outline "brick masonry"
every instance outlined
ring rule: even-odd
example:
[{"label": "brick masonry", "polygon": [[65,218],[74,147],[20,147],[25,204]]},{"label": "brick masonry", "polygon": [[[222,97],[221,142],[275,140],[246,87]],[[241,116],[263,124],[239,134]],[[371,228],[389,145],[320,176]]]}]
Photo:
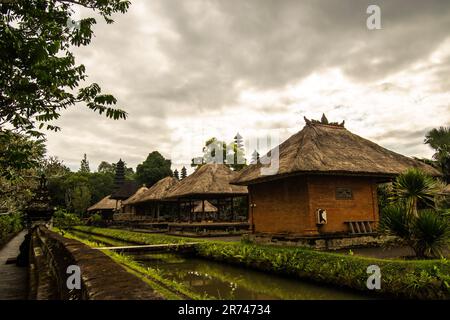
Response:
[{"label": "brick masonry", "polygon": [[[250,207],[250,223],[254,227],[253,231],[257,233],[288,234],[303,236],[315,236],[349,232],[349,228],[345,221],[366,220],[374,221],[375,227],[379,219],[376,188],[375,179],[364,177],[328,176],[326,175],[288,177],[283,179],[251,185],[249,187],[250,204],[255,205]],[[346,188],[352,190],[352,198],[345,200],[336,200],[336,188]],[[316,212],[318,208],[327,210],[327,224],[322,226],[316,225]]]}]

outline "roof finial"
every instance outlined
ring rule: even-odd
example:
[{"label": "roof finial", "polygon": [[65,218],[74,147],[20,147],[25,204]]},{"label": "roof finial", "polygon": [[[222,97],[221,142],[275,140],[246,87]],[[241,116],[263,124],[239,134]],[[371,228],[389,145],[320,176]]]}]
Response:
[{"label": "roof finial", "polygon": [[312,119],[310,120],[304,116],[304,119],[306,123],[306,125],[324,125],[338,127],[344,128],[345,122],[345,120],[344,119],[341,123],[335,122],[329,122],[329,121],[324,113],[323,112],[321,119],[322,120],[316,120]]}]

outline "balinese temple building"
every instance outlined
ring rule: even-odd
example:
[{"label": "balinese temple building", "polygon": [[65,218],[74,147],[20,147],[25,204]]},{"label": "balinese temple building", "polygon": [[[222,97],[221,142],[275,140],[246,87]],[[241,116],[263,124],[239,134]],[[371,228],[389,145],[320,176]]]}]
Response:
[{"label": "balinese temple building", "polygon": [[144,184],[143,186],[138,189],[134,194],[122,202],[122,207],[121,212],[124,213],[136,214],[136,208],[134,204],[134,202],[142,196],[148,189]]},{"label": "balinese temple building", "polygon": [[390,181],[399,174],[412,167],[419,168],[434,176],[441,175],[436,169],[421,162],[386,149],[347,130],[342,123],[329,123],[324,115],[321,121],[305,119],[306,123],[303,129],[279,145],[279,168],[277,173],[272,175],[263,175],[261,169],[263,165],[259,163],[251,165],[240,171],[238,177],[231,182],[237,185],[248,186],[249,194],[249,222],[254,235],[274,237],[313,237],[320,239],[329,237],[367,235],[375,232],[379,218],[377,195],[377,184]]},{"label": "balinese temple building", "polygon": [[88,213],[93,214],[99,214],[102,216],[103,220],[112,220],[117,205],[120,207],[121,205],[121,201],[117,204],[117,201],[110,198],[110,194],[102,199],[98,202],[87,209]]},{"label": "balinese temple building", "polygon": [[134,198],[127,201],[128,204],[133,206],[137,215],[145,216],[158,222],[161,218],[166,221],[174,218],[177,212],[177,204],[172,200],[164,199],[170,190],[179,183],[177,179],[173,177],[165,177],[143,192]]},{"label": "balinese temple building", "polygon": [[206,201],[208,201],[218,209],[216,216],[216,221],[234,221],[239,216],[243,215],[247,216],[247,212],[239,212],[236,207],[234,199],[239,198],[246,201],[248,194],[247,187],[232,185],[228,183],[236,177],[236,173],[224,164],[205,164],[200,167],[193,173],[179,182],[169,193],[165,199],[176,199],[179,204],[179,220],[192,222],[194,215],[194,210],[200,201],[202,208],[201,214],[203,216]]},{"label": "balinese temple building", "polygon": [[116,166],[116,170],[114,184],[114,188],[112,193],[110,199],[116,200],[116,204],[115,211],[117,213],[121,212],[121,202],[127,199],[133,195],[139,189],[139,185],[134,181],[129,181],[125,179],[125,167],[124,162],[120,159]]}]

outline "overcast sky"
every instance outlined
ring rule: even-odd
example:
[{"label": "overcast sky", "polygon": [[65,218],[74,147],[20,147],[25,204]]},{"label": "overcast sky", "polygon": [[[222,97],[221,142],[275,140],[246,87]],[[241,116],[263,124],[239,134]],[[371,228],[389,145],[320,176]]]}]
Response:
[{"label": "overcast sky", "polygon": [[[92,169],[96,169],[100,161],[116,162],[120,157],[133,167],[142,162],[151,151],[157,150],[174,162],[173,169],[189,164],[192,157],[200,155],[203,142],[214,135],[230,142],[237,131],[248,140],[269,135],[279,136],[281,142],[304,127],[303,116],[318,119],[325,112],[330,121],[346,121],[347,129],[394,151],[410,156],[431,157],[433,151],[423,143],[424,135],[430,128],[450,124],[450,1],[397,0],[381,1],[341,0],[291,0],[135,0],[126,15],[116,15],[114,24],[106,25],[100,18],[95,28],[95,37],[89,46],[76,49],[77,62],[86,66],[90,81],[99,83],[105,92],[113,93],[130,116],[126,121],[112,121],[81,107],[65,112],[58,122],[63,132],[48,134],[48,154],[57,156],[74,170],[78,169],[83,153],[87,153]],[[382,30],[368,30],[366,26],[368,4],[378,4],[381,9]]]}]

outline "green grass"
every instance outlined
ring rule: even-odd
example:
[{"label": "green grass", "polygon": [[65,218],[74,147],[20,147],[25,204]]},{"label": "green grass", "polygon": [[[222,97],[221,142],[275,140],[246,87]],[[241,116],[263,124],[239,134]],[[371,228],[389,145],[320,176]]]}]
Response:
[{"label": "green grass", "polygon": [[[429,260],[408,260],[379,259],[318,251],[304,248],[290,247],[279,247],[250,244],[203,240],[197,245],[195,254],[201,257],[221,262],[233,264],[267,272],[290,276],[294,278],[311,280],[322,283],[350,288],[373,294],[378,294],[382,297],[393,297],[427,299],[450,299],[450,263],[447,259]],[[156,234],[149,234],[113,229],[107,229],[87,227],[75,227],[75,229],[121,240],[145,244],[180,243],[192,241],[192,239]],[[369,291],[366,286],[367,276],[367,267],[371,265],[378,265],[381,270],[381,289]]]}]

